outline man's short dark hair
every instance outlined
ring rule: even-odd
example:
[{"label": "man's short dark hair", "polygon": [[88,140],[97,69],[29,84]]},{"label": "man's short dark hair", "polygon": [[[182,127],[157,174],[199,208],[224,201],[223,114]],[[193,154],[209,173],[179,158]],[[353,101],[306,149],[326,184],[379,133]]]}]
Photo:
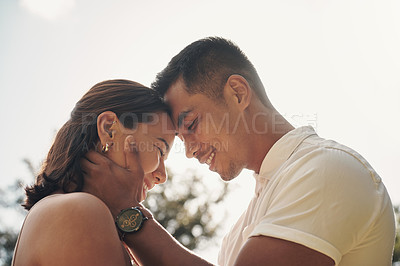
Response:
[{"label": "man's short dark hair", "polygon": [[163,96],[170,86],[181,77],[186,86],[186,90],[190,94],[202,93],[212,99],[218,99],[222,98],[223,88],[228,78],[234,74],[238,74],[244,77],[248,82],[253,90],[265,106],[269,103],[264,87],[253,65],[239,47],[231,41],[218,37],[209,37],[194,42],[183,49],[180,53],[173,57],[164,70],[157,74],[156,79],[151,86]]}]

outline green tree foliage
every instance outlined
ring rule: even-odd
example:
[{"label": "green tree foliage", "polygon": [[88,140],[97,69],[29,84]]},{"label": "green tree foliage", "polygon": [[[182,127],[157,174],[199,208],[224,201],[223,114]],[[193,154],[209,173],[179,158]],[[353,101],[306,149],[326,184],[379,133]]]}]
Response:
[{"label": "green tree foliage", "polygon": [[[6,188],[0,188],[0,207],[1,213],[7,213],[7,215],[13,216],[16,221],[22,221],[27,212],[23,208],[21,205],[23,201],[24,197],[23,183],[22,179],[17,179],[14,183]],[[3,221],[2,220],[4,216],[0,216],[0,265],[5,266],[11,265],[12,258],[15,245],[17,240],[19,228],[9,228],[3,226]],[[35,175],[35,169],[33,165],[30,160],[24,159],[23,161],[27,168],[31,176],[28,178],[29,182],[33,180]]]},{"label": "green tree foliage", "polygon": [[395,243],[394,251],[393,256],[393,262],[400,262],[400,206],[396,206],[395,209],[397,229]]},{"label": "green tree foliage", "polygon": [[1,230],[0,233],[0,261],[1,265],[11,265],[12,258],[13,252],[16,242],[17,237],[17,233],[10,231]]},{"label": "green tree foliage", "polygon": [[155,218],[181,243],[189,249],[203,248],[198,245],[204,244],[213,238],[220,226],[222,217],[216,218],[219,207],[223,197],[228,191],[227,183],[221,181],[212,187],[207,186],[200,177],[193,172],[179,175],[174,175],[169,171],[169,175],[167,183],[158,186],[151,191],[148,196],[145,205],[152,211]]},{"label": "green tree foliage", "polygon": [[[2,213],[6,213],[15,216],[16,219],[22,219],[26,212],[19,206],[22,202],[23,198],[23,192],[20,180],[17,180],[14,184],[10,186],[5,189],[0,189],[0,208]],[[12,257],[18,234],[17,229],[13,228],[8,228],[1,225],[0,234],[0,265],[11,265]],[[3,221],[0,220],[0,224],[3,225]],[[0,218],[2,220],[4,216],[1,216]]]}]

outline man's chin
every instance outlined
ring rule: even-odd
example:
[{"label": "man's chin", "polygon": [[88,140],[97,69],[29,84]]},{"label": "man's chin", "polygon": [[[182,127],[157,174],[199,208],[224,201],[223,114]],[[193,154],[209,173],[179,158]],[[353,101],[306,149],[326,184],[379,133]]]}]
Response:
[{"label": "man's chin", "polygon": [[217,173],[219,174],[221,179],[224,181],[228,182],[232,180],[238,176],[239,174],[240,173],[235,174],[237,173],[232,173],[228,174],[224,173]]},{"label": "man's chin", "polygon": [[220,176],[222,180],[227,181],[227,182],[232,180],[238,176],[241,172],[244,169],[242,168],[235,167],[235,165],[231,163],[229,168],[227,172],[217,172]]},{"label": "man's chin", "polygon": [[228,182],[235,178],[236,177],[228,176],[230,177],[220,175],[221,179],[224,181]]}]

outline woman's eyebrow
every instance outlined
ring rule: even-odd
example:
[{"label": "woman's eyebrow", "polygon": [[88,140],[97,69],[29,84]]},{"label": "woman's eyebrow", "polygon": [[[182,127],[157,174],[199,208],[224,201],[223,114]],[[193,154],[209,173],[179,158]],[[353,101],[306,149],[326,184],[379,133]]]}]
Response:
[{"label": "woman's eyebrow", "polygon": [[170,147],[166,140],[162,138],[156,138],[159,140],[163,141],[166,147],[167,153],[169,151]]}]

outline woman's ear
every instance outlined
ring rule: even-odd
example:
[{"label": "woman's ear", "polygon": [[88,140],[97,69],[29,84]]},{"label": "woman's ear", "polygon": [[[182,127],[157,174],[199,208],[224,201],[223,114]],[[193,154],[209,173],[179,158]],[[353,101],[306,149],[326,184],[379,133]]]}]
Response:
[{"label": "woman's ear", "polygon": [[98,116],[97,121],[97,128],[100,141],[103,146],[107,144],[111,144],[112,143],[115,136],[116,130],[116,126],[115,126],[118,119],[115,113],[110,111],[105,111]]},{"label": "woman's ear", "polygon": [[233,98],[235,103],[238,105],[241,110],[245,110],[248,106],[250,103],[252,95],[252,90],[246,79],[242,76],[237,74],[232,74],[228,79],[226,85],[228,92]]}]

